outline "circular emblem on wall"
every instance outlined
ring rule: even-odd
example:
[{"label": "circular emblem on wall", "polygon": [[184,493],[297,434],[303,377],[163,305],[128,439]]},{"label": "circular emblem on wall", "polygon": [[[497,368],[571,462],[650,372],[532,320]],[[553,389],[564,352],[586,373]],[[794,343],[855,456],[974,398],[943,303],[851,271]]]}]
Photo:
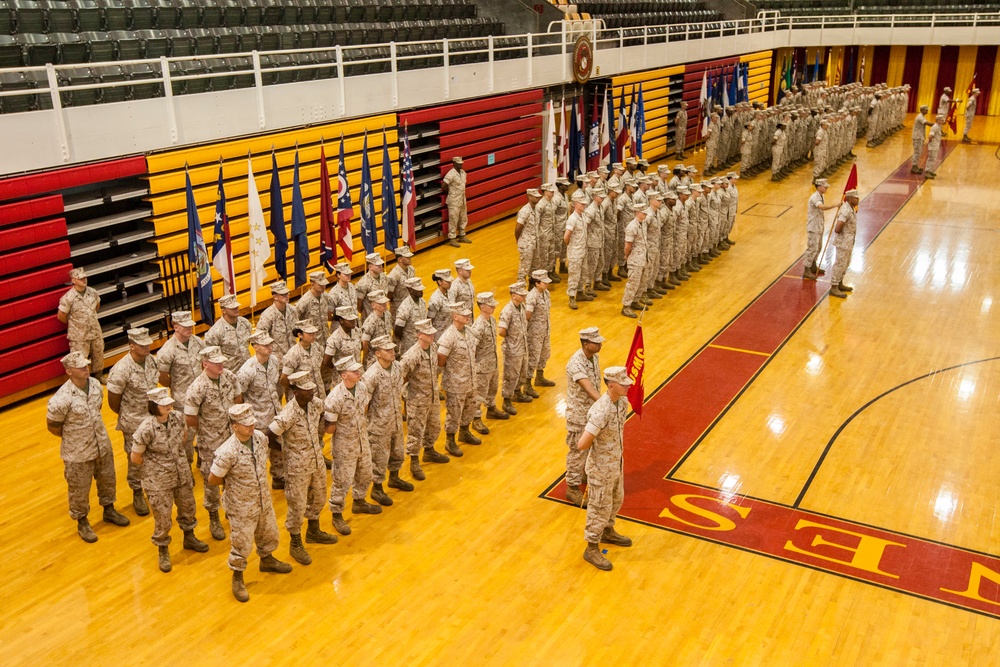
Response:
[{"label": "circular emblem on wall", "polygon": [[576,41],[573,52],[573,73],[576,81],[581,84],[587,82],[592,74],[594,63],[592,42],[588,36],[580,36]]}]

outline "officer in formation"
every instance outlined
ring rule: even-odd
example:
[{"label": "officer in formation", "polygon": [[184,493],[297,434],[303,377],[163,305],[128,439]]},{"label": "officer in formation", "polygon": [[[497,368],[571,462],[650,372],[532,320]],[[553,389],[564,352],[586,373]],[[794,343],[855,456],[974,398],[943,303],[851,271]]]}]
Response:
[{"label": "officer in formation", "polygon": [[[155,357],[159,374],[159,384],[169,389],[181,413],[186,402],[186,393],[192,382],[201,372],[201,361],[200,352],[205,346],[204,340],[193,334],[195,323],[189,311],[180,311],[170,314],[175,333],[161,346]],[[194,430],[187,430],[186,452],[189,462],[194,462],[193,454]]]},{"label": "officer in formation", "polygon": [[491,419],[508,420],[511,414],[517,413],[498,409],[496,405],[496,398],[499,388],[499,367],[497,322],[493,315],[498,304],[492,292],[480,292],[476,298],[480,313],[471,327],[476,338],[475,359],[476,374],[475,378],[476,404],[475,415],[471,428],[481,435],[488,435],[490,431],[482,419],[482,407],[486,406],[486,416]]},{"label": "officer in formation", "polygon": [[539,239],[539,221],[536,208],[542,197],[540,190],[532,188],[526,191],[527,201],[517,213],[514,234],[519,254],[518,279],[523,281],[526,275],[532,270],[532,266],[537,262],[536,257],[542,252]]},{"label": "officer in formation", "polygon": [[574,505],[582,505],[583,499],[581,485],[584,480],[587,455],[576,447],[586,425],[588,411],[600,396],[601,369],[598,355],[605,339],[601,336],[597,327],[588,327],[579,332],[581,349],[576,351],[568,361],[566,367],[567,390],[565,415],[567,428],[566,443],[568,447],[565,478],[567,486],[566,499]]},{"label": "officer in formation", "polygon": [[86,272],[83,267],[77,267],[68,272],[73,286],[59,300],[57,317],[60,322],[67,325],[67,338],[71,352],[79,352],[91,361],[90,374],[100,381],[104,367],[104,344],[103,335],[97,314],[100,308],[100,296],[94,288],[89,286]]},{"label": "officer in formation", "polygon": [[455,155],[452,159],[452,167],[442,180],[442,185],[446,195],[446,201],[449,215],[448,220],[448,232],[450,246],[459,247],[460,243],[471,243],[466,234],[466,227],[468,219],[467,212],[466,190],[467,172],[463,170],[463,158]]},{"label": "officer in formation", "polygon": [[579,452],[588,452],[585,467],[589,495],[584,536],[588,545],[582,557],[600,570],[610,571],[613,564],[601,553],[600,542],[629,548],[632,544],[631,539],[618,533],[614,528],[615,518],[623,503],[624,495],[623,452],[623,432],[628,408],[627,391],[632,382],[625,367],[616,366],[605,369],[604,378],[608,390],[589,407],[584,428],[577,444]]},{"label": "officer in formation", "polygon": [[404,244],[393,251],[397,262],[388,275],[386,292],[390,299],[390,310],[394,317],[402,302],[409,296],[406,286],[406,281],[416,276],[416,271],[412,264],[412,259],[414,255],[409,246]]},{"label": "officer in formation", "polygon": [[400,362],[403,379],[406,385],[407,430],[406,455],[410,457],[410,471],[414,480],[423,481],[427,477],[421,466],[421,450],[424,463],[448,463],[449,457],[435,450],[434,445],[440,433],[440,403],[435,397],[440,370],[438,363],[438,348],[435,338],[437,331],[429,318],[416,321],[417,342],[404,353]]},{"label": "officer in formation", "polygon": [[674,133],[675,155],[676,159],[686,159],[685,150],[686,138],[688,121],[687,102],[682,100],[678,111],[675,115],[674,122]]},{"label": "officer in formation", "polygon": [[219,347],[222,353],[227,359],[225,366],[227,370],[235,373],[249,357],[249,340],[252,330],[249,320],[239,315],[241,305],[235,295],[227,295],[219,300],[222,315],[205,334],[205,345]]},{"label": "officer in formation", "polygon": [[965,118],[962,141],[965,143],[971,143],[972,141],[969,136],[974,120],[976,114],[979,96],[981,92],[979,88],[973,88],[966,103],[965,112]]},{"label": "officer in formation", "polygon": [[850,262],[856,235],[856,212],[859,201],[859,192],[855,189],[845,192],[845,201],[840,206],[834,224],[834,236],[833,243],[836,254],[831,276],[831,286],[830,295],[839,298],[845,298],[849,292],[853,291],[853,287],[844,284],[843,279]]},{"label": "officer in formation", "polygon": [[510,300],[501,311],[498,321],[497,333],[503,338],[502,350],[503,354],[503,376],[501,389],[505,411],[510,412],[507,408],[512,407],[511,402],[528,403],[539,396],[531,387],[528,378],[527,320],[524,305],[527,295],[527,291],[523,282],[518,282],[509,286]]},{"label": "officer in formation", "polygon": [[927,134],[927,126],[931,124],[925,115],[930,112],[928,105],[921,105],[917,116],[915,117],[911,134],[913,153],[911,163],[911,173],[916,174],[921,174],[924,170],[920,166],[920,162],[925,141]]},{"label": "officer in formation", "polygon": [[[282,358],[274,353],[276,341],[265,330],[257,329],[251,336],[250,340],[254,353],[235,374],[242,392],[243,399],[253,406],[257,421],[257,430],[265,431],[275,417],[282,409],[281,396],[283,387],[280,382],[282,371]],[[285,489],[285,470],[283,450],[279,447],[270,448],[269,456],[271,465],[272,488]]]},{"label": "officer in formation", "polygon": [[939,114],[935,119],[935,123],[932,125],[927,144],[928,149],[924,175],[927,178],[932,179],[936,178],[936,168],[938,164],[938,157],[944,132],[944,128],[946,117]]},{"label": "officer in formation", "polygon": [[827,179],[820,178],[814,181],[816,191],[809,198],[807,208],[807,246],[804,258],[804,267],[803,278],[810,280],[816,280],[818,276],[826,274],[817,264],[822,244],[825,227],[824,211],[839,208],[837,203],[826,205],[824,196],[829,186]]}]

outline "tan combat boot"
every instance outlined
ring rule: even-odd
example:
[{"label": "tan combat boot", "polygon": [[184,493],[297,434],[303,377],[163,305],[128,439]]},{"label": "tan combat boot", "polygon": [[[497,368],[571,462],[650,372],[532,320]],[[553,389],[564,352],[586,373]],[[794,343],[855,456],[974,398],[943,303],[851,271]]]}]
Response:
[{"label": "tan combat boot", "polygon": [[584,559],[602,571],[610,571],[613,567],[612,563],[603,555],[597,543],[589,543],[583,555]]},{"label": "tan combat boot", "polygon": [[600,541],[602,542],[624,547],[628,547],[632,546],[632,541],[629,537],[618,534],[612,526],[607,526],[603,532]]},{"label": "tan combat boot", "polygon": [[249,599],[249,594],[244,583],[242,571],[233,571],[232,578],[232,591],[235,598],[236,599],[241,602],[247,602]]},{"label": "tan combat boot", "polygon": [[302,542],[301,533],[296,534],[290,534],[290,543],[289,554],[295,561],[303,565],[309,565],[312,561],[311,556],[309,555]]}]

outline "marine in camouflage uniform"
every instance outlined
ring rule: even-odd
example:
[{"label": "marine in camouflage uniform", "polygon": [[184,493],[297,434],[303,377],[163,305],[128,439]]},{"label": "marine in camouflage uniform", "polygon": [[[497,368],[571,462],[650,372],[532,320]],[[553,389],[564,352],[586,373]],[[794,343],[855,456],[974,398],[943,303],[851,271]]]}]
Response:
[{"label": "marine in camouflage uniform", "polygon": [[371,340],[383,336],[393,337],[393,317],[389,310],[389,300],[385,293],[380,291],[372,291],[366,297],[371,306],[371,311],[364,321],[361,330],[363,360],[366,370],[374,363],[375,357],[370,347]]},{"label": "marine in camouflage uniform", "polygon": [[227,358],[226,369],[235,373],[249,357],[249,339],[252,332],[252,326],[246,318],[239,316],[240,303],[234,295],[227,295],[219,300],[222,312],[222,317],[216,321],[206,333],[204,339],[207,346],[217,346]]},{"label": "marine in camouflage uniform", "polygon": [[173,507],[177,506],[177,522],[184,534],[183,549],[204,553],[210,548],[193,534],[196,526],[196,506],[190,465],[187,460],[185,445],[187,429],[183,415],[171,408],[175,402],[167,388],[161,387],[149,391],[148,398],[156,407],[158,414],[147,416],[136,430],[131,459],[140,466],[142,481],[154,519],[152,543],[158,547],[160,571],[169,572],[172,568],[168,548],[171,541],[170,533]]},{"label": "marine in camouflage uniform", "polygon": [[617,248],[620,242],[618,235],[618,212],[617,201],[622,192],[621,186],[607,190],[607,196],[601,205],[601,214],[603,221],[603,231],[604,243],[602,251],[602,263],[599,289],[603,291],[610,291],[610,282],[621,282],[620,278],[612,274],[617,254]]},{"label": "marine in camouflage uniform", "polygon": [[529,403],[538,394],[529,386],[527,339],[527,323],[524,304],[528,292],[523,283],[515,283],[509,286],[511,299],[503,308],[498,319],[498,334],[504,339],[502,344],[503,360],[503,375],[501,391],[504,401],[504,410],[510,414],[511,401]]},{"label": "marine in camouflage uniform", "polygon": [[423,448],[423,462],[447,463],[450,459],[433,448],[441,429],[440,404],[435,395],[440,369],[438,365],[437,345],[434,339],[436,331],[429,318],[415,322],[418,341],[404,353],[400,362],[402,376],[406,387],[407,429],[406,453],[411,459],[410,469],[414,479],[423,480],[426,476],[420,464],[419,455]]},{"label": "marine in camouflage uniform", "polygon": [[597,327],[588,327],[579,332],[581,348],[574,353],[566,365],[567,390],[565,415],[567,432],[566,443],[568,447],[565,476],[567,487],[566,500],[578,506],[584,502],[580,486],[584,480],[584,470],[588,454],[577,449],[577,444],[586,424],[588,410],[600,396],[601,369],[598,354],[605,339],[601,336]]},{"label": "marine in camouflage uniform", "polygon": [[405,284],[408,295],[396,311],[394,325],[394,336],[399,342],[400,350],[405,351],[410,349],[417,341],[416,322],[428,318],[428,307],[423,297],[424,285],[419,277],[414,277],[407,280]]},{"label": "marine in camouflage uniform", "polygon": [[97,313],[100,308],[100,297],[95,289],[87,285],[87,275],[83,267],[76,267],[69,272],[73,287],[65,293],[59,300],[57,316],[59,320],[67,325],[67,335],[70,351],[79,351],[91,361],[90,373],[99,379],[104,369],[104,344],[103,335]]},{"label": "marine in camouflage uniform", "polygon": [[[201,371],[200,351],[205,348],[205,343],[193,333],[195,324],[190,311],[173,312],[171,317],[174,328],[174,333],[159,350],[156,357],[160,385],[170,388],[170,394],[183,411],[187,389]],[[193,445],[195,433],[192,429],[187,431],[186,451],[189,462],[193,462]]]},{"label": "marine in camouflage uniform", "polygon": [[682,101],[680,107],[674,118],[674,133],[675,155],[675,159],[683,159],[687,156],[684,155],[688,122],[687,106],[687,102]]},{"label": "marine in camouflage uniform", "polygon": [[480,310],[480,315],[470,327],[476,339],[475,358],[476,373],[475,378],[476,404],[475,415],[471,426],[477,432],[484,435],[489,433],[489,429],[482,420],[482,406],[486,405],[488,418],[506,420],[510,415],[496,407],[496,397],[499,387],[499,362],[497,350],[497,323],[493,316],[497,303],[492,292],[482,292],[477,295],[477,300]]},{"label": "marine in camouflage uniform", "polygon": [[372,311],[372,302],[368,299],[369,293],[377,291],[387,295],[389,285],[387,276],[384,272],[384,261],[378,253],[371,253],[366,256],[368,270],[356,285],[357,302],[356,306],[361,315],[361,322],[365,321]]},{"label": "marine in camouflage uniform", "polygon": [[632,540],[615,532],[615,518],[622,505],[624,493],[623,458],[623,434],[628,407],[627,392],[632,382],[624,367],[610,367],[603,372],[608,389],[588,410],[586,427],[577,447],[582,451],[590,450],[587,458],[586,469],[589,496],[585,532],[585,539],[588,545],[583,558],[601,570],[612,570],[612,564],[601,553],[599,544],[603,542],[621,546],[631,546]]},{"label": "marine in camouflage uniform", "polygon": [[262,572],[289,573],[291,566],[274,558],[273,553],[279,543],[277,523],[267,482],[268,440],[265,434],[254,429],[255,417],[250,404],[236,404],[229,408],[227,416],[231,421],[233,434],[218,447],[207,481],[214,486],[225,484],[224,494],[227,517],[231,525],[229,566],[232,571],[232,588],[235,599],[245,603],[249,598],[243,577],[251,551],[256,546]]},{"label": "marine in camouflage uniform", "polygon": [[332,389],[324,402],[324,417],[327,425],[326,432],[332,434],[332,447],[334,462],[329,502],[334,528],[342,535],[349,535],[352,531],[342,516],[348,491],[353,497],[352,510],[354,514],[378,514],[382,512],[380,505],[369,503],[365,500],[372,478],[372,461],[366,413],[371,395],[371,388],[361,377],[362,364],[349,357],[338,359],[335,366],[341,377],[341,382]]},{"label": "marine in camouflage uniform", "polygon": [[556,205],[553,201],[557,193],[557,189],[555,183],[545,183],[540,188],[542,196],[536,205],[535,212],[538,222],[538,249],[535,265],[531,270],[544,269],[551,272],[556,261],[554,232],[556,225]]},{"label": "marine in camouflage uniform", "polygon": [[281,360],[285,354],[297,342],[292,332],[295,322],[301,319],[296,308],[289,303],[289,291],[284,281],[277,281],[270,286],[274,302],[264,310],[259,319],[256,326],[256,331],[267,333],[272,340],[272,354],[277,360]]},{"label": "marine in camouflage uniform", "polygon": [[281,446],[286,462],[285,496],[287,501],[285,528],[290,533],[290,555],[300,564],[309,565],[312,561],[302,542],[301,531],[303,517],[308,521],[307,541],[328,544],[336,543],[337,537],[320,530],[319,519],[327,496],[326,473],[321,432],[324,409],[323,401],[315,395],[317,387],[308,371],[298,371],[289,377],[292,395],[283,408],[274,416],[265,429],[271,449]]},{"label": "marine in camouflage uniform", "polygon": [[849,266],[855,241],[857,224],[856,213],[859,197],[857,190],[851,190],[845,193],[845,200],[838,211],[834,224],[835,233],[833,243],[837,253],[831,274],[831,284],[830,295],[839,298],[843,298],[854,289],[845,285],[842,280]]},{"label": "marine in camouflage uniform", "polygon": [[[242,402],[239,383],[234,373],[225,368],[227,359],[218,346],[207,346],[201,353],[203,371],[194,381],[188,390],[184,409],[188,427],[197,430],[197,449],[200,468],[205,479],[209,477],[216,450],[230,435],[228,411],[233,405]],[[214,539],[221,540],[226,536],[219,520],[220,494],[218,487],[205,483],[204,506],[210,516],[210,531]]]},{"label": "marine in camouflage uniform", "polygon": [[518,280],[522,281],[538,262],[539,253],[539,242],[538,219],[535,209],[536,205],[541,199],[541,194],[539,190],[532,188],[526,191],[528,201],[521,208],[517,214],[514,233],[519,255],[518,274]]},{"label": "marine in camouflage uniform", "polygon": [[390,300],[391,313],[395,316],[401,303],[409,297],[405,284],[407,280],[416,277],[416,272],[412,264],[413,251],[405,244],[393,250],[396,257],[396,264],[388,275],[386,293]]},{"label": "marine in camouflage uniform", "polygon": [[533,381],[535,387],[552,387],[556,384],[544,376],[544,370],[551,353],[551,298],[549,292],[550,279],[545,271],[535,271],[530,278],[530,289],[525,300],[525,316],[527,320],[528,374],[528,385]]},{"label": "marine in camouflage uniform", "polygon": [[122,432],[128,467],[127,479],[129,487],[133,492],[134,507],[138,516],[147,516],[149,511],[142,493],[141,478],[138,467],[130,461],[130,456],[134,432],[148,413],[147,406],[147,392],[157,386],[158,374],[156,363],[149,353],[152,342],[147,329],[139,327],[128,331],[129,353],[122,357],[112,368],[108,375],[107,386],[109,407],[118,414],[116,430]]},{"label": "marine in camouflage uniform", "polygon": [[622,299],[622,315],[633,318],[638,317],[634,311],[649,300],[639,294],[645,279],[644,274],[646,270],[646,227],[645,223],[648,209],[643,209],[635,211],[635,218],[627,225],[625,233],[625,253],[628,264],[628,276]]},{"label": "marine in camouflage uniform", "polygon": [[450,269],[439,269],[434,272],[432,278],[438,287],[429,298],[427,308],[427,317],[432,320],[433,326],[436,330],[436,339],[439,340],[444,331],[452,323],[452,313],[448,306],[449,300],[448,295],[453,279]]},{"label": "marine in camouflage uniform", "polygon": [[404,460],[405,446],[404,442],[402,393],[404,381],[400,364],[395,358],[395,345],[390,336],[382,335],[371,340],[374,361],[363,376],[365,383],[372,389],[368,407],[368,429],[372,459],[373,481],[372,498],[381,505],[388,506],[393,502],[381,485],[386,482],[386,470],[389,470],[387,486],[404,491],[412,491],[414,486],[398,477]]},{"label": "marine in camouflage uniform", "polygon": [[[251,340],[255,353],[235,374],[244,400],[253,406],[257,430],[264,432],[275,416],[282,408],[280,392],[282,388],[280,381],[282,370],[280,357],[274,354],[275,341],[266,331],[258,330],[251,335]],[[282,449],[278,447],[270,450],[272,489],[284,489],[284,459]]]},{"label": "marine in camouflage uniform", "polygon": [[[322,349],[329,334],[329,319],[336,306],[333,298],[325,290],[328,281],[323,271],[309,273],[310,287],[302,296],[296,306],[296,310],[301,320],[310,321],[316,328],[316,338],[319,342],[319,347]],[[357,307],[356,303],[351,305]]]},{"label": "marine in camouflage uniform", "polygon": [[473,445],[481,442],[470,433],[469,427],[475,415],[476,399],[477,394],[475,386],[476,369],[475,365],[476,335],[467,325],[473,313],[464,303],[450,302],[449,306],[453,320],[452,324],[441,336],[438,342],[438,365],[443,369],[442,384],[446,394],[446,450],[451,456],[461,457],[463,453],[456,443],[456,434],[460,433],[463,441]]},{"label": "marine in camouflage uniform", "polygon": [[448,292],[448,301],[452,303],[461,303],[474,312],[475,293],[475,288],[471,278],[471,272],[475,268],[468,259],[459,259],[454,262],[457,278],[452,282]]},{"label": "marine in camouflage uniform", "polygon": [[607,196],[607,190],[600,186],[591,190],[591,202],[583,212],[583,216],[587,231],[587,258],[582,279],[584,292],[592,297],[596,296],[596,290],[605,291],[610,290],[610,285],[604,287],[602,281],[604,262],[602,253],[604,248],[604,214],[602,205]]},{"label": "marine in camouflage uniform", "polygon": [[82,352],[74,351],[64,356],[61,360],[69,378],[48,401],[46,418],[48,431],[60,438],[60,457],[64,463],[64,473],[67,484],[70,517],[78,523],[78,535],[86,542],[97,542],[97,537],[89,523],[89,499],[92,480],[96,480],[99,502],[104,509],[104,520],[121,526],[129,524],[129,520],[115,510],[116,490],[116,476],[111,441],[101,415],[103,396],[100,382],[88,376],[90,361]]},{"label": "marine in camouflage uniform", "polygon": [[328,368],[332,371],[334,362],[338,359],[349,356],[361,363],[362,357],[362,333],[357,321],[357,312],[354,306],[340,306],[335,313],[338,325],[327,340],[322,364],[324,368]]},{"label": "marine in camouflage uniform", "polygon": [[318,341],[318,328],[311,320],[300,320],[293,326],[293,331],[298,337],[298,342],[284,356],[281,360],[281,376],[280,381],[283,386],[288,386],[288,378],[294,373],[301,371],[306,371],[310,373],[313,380],[317,385],[317,395],[324,398],[326,394],[323,382],[322,371],[324,348]]},{"label": "marine in camouflage uniform", "polygon": [[548,270],[553,276],[557,276],[556,261],[562,259],[562,272],[566,272],[566,249],[563,239],[570,210],[570,201],[566,194],[570,185],[569,181],[564,177],[558,177],[555,182],[557,192],[553,196],[553,201],[555,208],[555,216],[553,230],[554,241],[552,263]]},{"label": "marine in camouflage uniform", "polygon": [[587,204],[586,197],[582,190],[577,190],[572,197],[573,211],[566,223],[563,241],[566,253],[566,261],[568,269],[567,292],[570,308],[575,310],[578,306],[577,301],[590,301],[594,299],[586,292],[582,283],[587,260],[587,229],[583,214]]},{"label": "marine in camouflage uniform", "polygon": [[352,271],[350,264],[346,262],[338,263],[334,268],[337,281],[327,293],[332,301],[334,310],[341,307],[349,307],[357,313],[358,298],[355,286],[351,283]]}]

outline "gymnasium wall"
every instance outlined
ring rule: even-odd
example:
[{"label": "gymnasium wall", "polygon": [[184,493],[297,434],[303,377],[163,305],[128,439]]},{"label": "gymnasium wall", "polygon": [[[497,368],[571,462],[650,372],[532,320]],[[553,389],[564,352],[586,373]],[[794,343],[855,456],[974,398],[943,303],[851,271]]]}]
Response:
[{"label": "gymnasium wall", "polygon": [[[774,51],[771,91],[771,100],[776,99],[783,67],[787,63],[797,63],[799,70],[806,66],[807,76],[811,75],[814,59],[819,58],[821,78],[833,84],[848,80],[857,82],[864,66],[863,81],[866,85],[885,82],[890,86],[911,85],[909,111],[914,112],[925,103],[934,112],[944,86],[950,87],[954,90],[953,98],[963,100],[974,75],[981,92],[977,107],[977,115],[1000,115],[1000,77],[993,76],[1000,66],[1000,54],[996,45],[980,45],[946,46],[928,45],[854,46],[780,48]],[[958,109],[959,113],[965,112],[963,103]]]}]

